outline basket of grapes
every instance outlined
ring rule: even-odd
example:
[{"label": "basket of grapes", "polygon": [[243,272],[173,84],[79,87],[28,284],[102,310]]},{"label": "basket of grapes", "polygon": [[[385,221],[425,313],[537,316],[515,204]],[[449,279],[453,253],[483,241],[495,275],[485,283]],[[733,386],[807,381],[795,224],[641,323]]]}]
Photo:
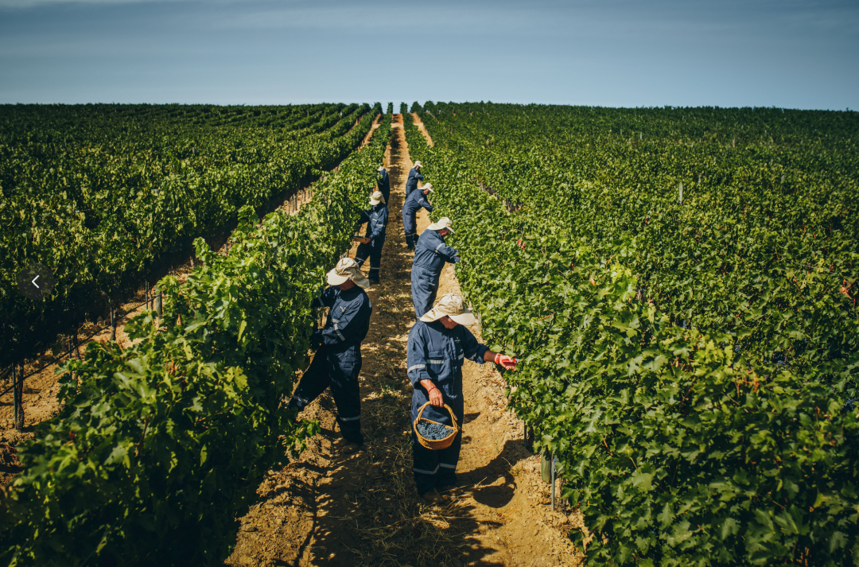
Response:
[{"label": "basket of grapes", "polygon": [[444,406],[450,415],[451,419],[452,425],[447,425],[430,420],[422,417],[425,408],[431,404],[427,402],[420,409],[417,417],[414,422],[414,427],[418,440],[422,446],[432,450],[439,450],[447,448],[452,444],[460,429],[457,423],[454,413],[450,407],[445,404]]}]

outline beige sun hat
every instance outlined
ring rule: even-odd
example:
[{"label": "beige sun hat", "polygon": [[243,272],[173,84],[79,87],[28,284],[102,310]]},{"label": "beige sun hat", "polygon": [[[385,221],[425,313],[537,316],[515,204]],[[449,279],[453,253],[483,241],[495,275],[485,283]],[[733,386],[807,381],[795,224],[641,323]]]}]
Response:
[{"label": "beige sun hat", "polygon": [[434,192],[433,188],[431,183],[427,183],[420,188],[421,191],[428,190],[431,192]]},{"label": "beige sun hat", "polygon": [[423,167],[421,161],[417,161],[414,163],[414,167],[417,168]]},{"label": "beige sun hat", "polygon": [[385,203],[383,194],[379,191],[375,191],[375,192],[371,194],[369,203],[374,206],[380,203]]},{"label": "beige sun hat", "polygon": [[473,324],[476,320],[473,312],[465,307],[463,298],[460,295],[451,293],[443,296],[437,301],[433,308],[422,316],[420,320],[424,322],[433,322],[445,316],[449,316],[453,320],[458,323],[467,326]]},{"label": "beige sun hat", "polygon": [[350,280],[360,287],[366,289],[369,285],[369,281],[365,275],[360,271],[360,268],[355,260],[347,257],[339,260],[335,268],[328,272],[326,278],[328,284],[332,286],[338,286]]},{"label": "beige sun hat", "polygon": [[443,217],[436,222],[431,224],[427,228],[427,230],[431,230],[438,231],[443,229],[447,229],[452,233],[454,232],[452,228],[452,221],[447,217]]}]

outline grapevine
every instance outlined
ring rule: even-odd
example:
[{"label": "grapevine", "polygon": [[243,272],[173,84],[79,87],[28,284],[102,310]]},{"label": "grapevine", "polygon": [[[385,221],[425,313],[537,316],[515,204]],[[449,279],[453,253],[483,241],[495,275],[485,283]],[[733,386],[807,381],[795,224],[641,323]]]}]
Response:
[{"label": "grapevine", "polygon": [[857,224],[854,203],[858,196],[855,113],[824,113],[755,109],[648,109],[622,110],[482,104],[428,104],[411,108],[420,113],[436,147],[430,148],[409,118],[405,127],[411,156],[422,161],[435,189],[433,216],[450,216],[457,228],[453,243],[463,254],[456,273],[467,298],[481,314],[484,336],[522,361],[522,370],[506,374],[512,406],[536,433],[536,446],[557,456],[566,485],[565,496],[582,510],[594,540],[573,533],[592,562],[642,565],[849,564],[859,557],[856,484],[859,479],[859,422],[844,402],[856,397],[857,310],[842,289],[856,278]]}]

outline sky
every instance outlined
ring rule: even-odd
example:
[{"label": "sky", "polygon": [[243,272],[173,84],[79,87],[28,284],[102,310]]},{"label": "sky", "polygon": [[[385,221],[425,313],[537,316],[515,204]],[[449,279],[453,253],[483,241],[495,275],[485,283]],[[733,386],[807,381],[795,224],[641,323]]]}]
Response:
[{"label": "sky", "polygon": [[765,107],[842,110],[859,108],[859,0],[783,0],[590,0],[513,2],[508,0],[374,1],[348,0],[90,0],[73,2],[54,0],[0,0],[0,103],[150,103],[291,104],[314,102],[351,102],[474,101],[563,104],[620,107],[678,106]]}]

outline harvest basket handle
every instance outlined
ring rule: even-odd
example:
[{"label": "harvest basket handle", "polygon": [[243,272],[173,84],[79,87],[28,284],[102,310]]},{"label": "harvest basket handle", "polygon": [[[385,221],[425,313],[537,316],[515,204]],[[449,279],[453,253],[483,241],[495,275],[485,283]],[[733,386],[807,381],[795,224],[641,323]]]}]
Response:
[{"label": "harvest basket handle", "polygon": [[[447,404],[443,404],[449,413],[452,421],[452,426],[454,430],[459,430],[458,424],[454,412]],[[422,419],[422,415],[424,411],[427,406],[431,405],[431,402],[426,402],[420,409],[416,421],[420,421]]]}]

